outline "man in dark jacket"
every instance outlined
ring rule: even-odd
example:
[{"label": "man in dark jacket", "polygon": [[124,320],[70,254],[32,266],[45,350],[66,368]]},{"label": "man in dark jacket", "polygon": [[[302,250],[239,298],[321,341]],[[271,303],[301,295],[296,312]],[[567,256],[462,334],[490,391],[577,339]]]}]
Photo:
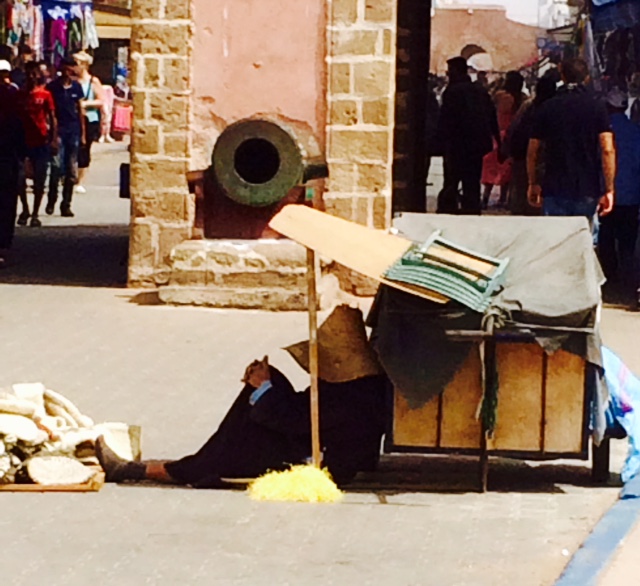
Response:
[{"label": "man in dark jacket", "polygon": [[[220,488],[225,486],[225,479],[255,478],[271,470],[283,470],[294,464],[304,463],[311,454],[309,390],[297,393],[283,374],[269,365],[266,358],[248,366],[244,379],[245,385],[215,433],[197,453],[172,462],[130,462],[119,459],[102,437],[96,442],[96,453],[109,482],[149,479],[172,484],[188,485],[197,488]],[[372,471],[377,463],[385,424],[386,378],[380,375],[366,377],[344,383],[327,383],[320,380],[320,432],[323,451],[323,462],[338,483],[348,483],[358,471]]]},{"label": "man in dark jacket", "polygon": [[17,91],[10,84],[0,84],[0,268],[5,266],[7,254],[12,244],[14,233],[19,187],[19,174],[21,161],[24,157],[24,131],[18,113]]},{"label": "man in dark jacket", "polygon": [[[466,60],[462,56],[448,60],[449,85],[443,94],[438,135],[444,157],[444,186],[438,197],[438,213],[457,214],[481,214],[481,181],[483,157],[493,149],[493,138],[499,145],[501,141],[496,110],[489,94],[483,87],[471,81]],[[462,195],[460,198],[459,187],[462,183]]]}]

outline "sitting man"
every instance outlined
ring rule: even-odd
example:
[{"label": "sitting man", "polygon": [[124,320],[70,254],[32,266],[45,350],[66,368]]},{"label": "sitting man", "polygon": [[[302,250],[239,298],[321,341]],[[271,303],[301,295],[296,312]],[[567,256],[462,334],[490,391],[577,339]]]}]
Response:
[{"label": "sitting man", "polygon": [[[248,366],[242,381],[245,385],[216,432],[197,453],[172,462],[133,462],[120,459],[108,446],[104,438],[99,438],[96,444],[96,453],[109,482],[147,479],[202,488],[220,488],[226,486],[225,479],[255,478],[271,470],[283,470],[294,464],[304,463],[311,453],[310,391],[296,392],[283,374],[269,364],[266,356],[262,361],[255,361]],[[367,340],[362,315],[359,311],[343,306],[336,309],[319,330],[319,369],[320,434],[323,451],[323,467],[327,467],[338,484],[348,483],[358,472],[374,470],[379,458],[381,437],[384,433],[387,381]],[[303,367],[307,366],[308,346],[304,342],[288,349]]]}]

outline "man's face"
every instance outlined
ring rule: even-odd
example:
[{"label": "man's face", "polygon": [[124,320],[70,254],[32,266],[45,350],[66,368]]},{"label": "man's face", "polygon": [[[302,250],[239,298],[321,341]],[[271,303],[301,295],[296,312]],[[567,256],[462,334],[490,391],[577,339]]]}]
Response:
[{"label": "man's face", "polygon": [[64,77],[74,79],[77,75],[77,70],[76,66],[72,65],[68,64],[70,65],[65,65],[62,69],[62,74]]},{"label": "man's face", "polygon": [[0,71],[0,83],[5,84],[9,84],[10,82],[10,72],[3,70],[4,71]]}]

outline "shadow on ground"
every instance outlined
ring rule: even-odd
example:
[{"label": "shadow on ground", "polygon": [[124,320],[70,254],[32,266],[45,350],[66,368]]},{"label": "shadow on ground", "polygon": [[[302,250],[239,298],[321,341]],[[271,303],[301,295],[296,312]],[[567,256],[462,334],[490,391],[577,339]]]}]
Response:
[{"label": "shadow on ground", "polygon": [[[383,456],[377,470],[370,473],[361,473],[348,485],[341,487],[348,493],[375,493],[383,505],[385,496],[410,493],[466,493],[479,492],[478,459],[471,457],[430,457],[394,455]],[[546,463],[542,464],[499,458],[490,459],[489,492],[565,494],[569,487],[584,488],[602,486],[594,484],[591,478],[591,468],[585,464]],[[125,483],[130,487],[148,487],[179,490],[192,490],[185,487],[157,483],[152,481]],[[613,474],[606,486],[622,487],[619,474]],[[247,481],[238,481],[229,485],[229,490],[245,490]]]},{"label": "shadow on ground", "polygon": [[0,283],[9,284],[29,284],[98,287],[121,287],[126,285],[127,277],[127,261],[129,230],[128,225],[100,226],[87,226],[28,228],[17,230],[10,260],[8,266],[0,272]]}]

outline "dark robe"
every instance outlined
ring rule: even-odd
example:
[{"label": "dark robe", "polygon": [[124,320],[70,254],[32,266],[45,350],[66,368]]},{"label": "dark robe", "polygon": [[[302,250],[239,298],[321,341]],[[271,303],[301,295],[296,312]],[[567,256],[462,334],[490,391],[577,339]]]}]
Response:
[{"label": "dark robe", "polygon": [[[299,393],[295,392],[289,381],[276,369],[270,366],[272,387],[251,407],[249,400],[255,389],[248,385],[243,388],[216,432],[197,453],[166,465],[167,472],[178,482],[202,488],[224,486],[223,478],[255,478],[271,470],[283,470],[294,464],[303,463],[311,454],[309,390]],[[323,463],[339,483],[349,482],[358,471],[372,470],[377,463],[385,424],[386,377],[369,377],[348,383],[334,384],[320,382],[320,406],[321,440],[324,456]]]}]

